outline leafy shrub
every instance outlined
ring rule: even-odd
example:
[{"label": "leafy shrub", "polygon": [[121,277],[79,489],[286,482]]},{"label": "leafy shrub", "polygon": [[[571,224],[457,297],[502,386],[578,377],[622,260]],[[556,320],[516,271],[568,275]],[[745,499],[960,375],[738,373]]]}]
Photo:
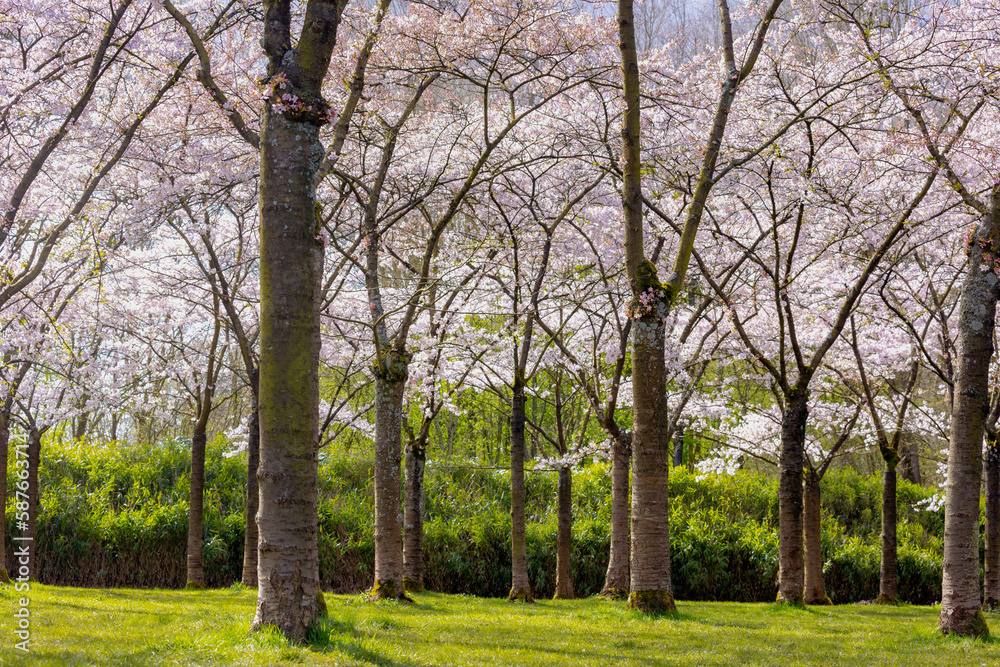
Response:
[{"label": "leafy shrub", "polygon": [[[180,439],[149,445],[92,446],[45,441],[41,469],[42,500],[38,528],[40,575],[45,583],[86,586],[180,587],[184,586],[190,442]],[[777,480],[745,471],[732,476],[701,476],[679,468],[670,476],[672,581],[678,599],[773,601],[777,592]],[[506,596],[510,585],[509,472],[459,460],[448,465],[433,461],[427,465],[424,539],[425,583],[430,590],[497,597]],[[829,596],[839,603],[875,598],[878,590],[881,479],[851,470],[833,470],[823,479],[823,549],[825,582]],[[371,585],[374,558],[372,461],[326,454],[320,463],[320,572],[325,589],[353,593]],[[226,443],[217,439],[207,447],[204,554],[207,585],[225,587],[241,579],[244,533],[245,457],[225,457]],[[574,471],[573,577],[577,595],[597,594],[603,585],[609,550],[610,481],[606,465],[593,463]],[[940,599],[942,512],[913,511],[913,505],[934,491],[901,481],[899,485],[899,570],[901,599],[926,604]],[[550,596],[554,590],[556,561],[556,474],[548,470],[526,473],[526,503],[529,576],[536,596]],[[6,536],[13,534],[13,507],[8,507]]]}]

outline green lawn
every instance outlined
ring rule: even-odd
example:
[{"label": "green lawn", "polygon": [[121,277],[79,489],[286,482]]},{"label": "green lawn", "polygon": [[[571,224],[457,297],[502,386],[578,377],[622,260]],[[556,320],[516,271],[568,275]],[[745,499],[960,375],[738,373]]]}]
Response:
[{"label": "green lawn", "polygon": [[[363,602],[359,597],[326,595],[331,615],[308,647],[290,646],[275,633],[249,634],[247,630],[254,611],[255,592],[237,589],[198,591],[96,590],[35,586],[31,587],[32,647],[29,655],[14,649],[12,629],[15,593],[11,587],[0,588],[0,664],[6,665],[442,665],[831,665],[865,667],[880,665],[969,667],[977,665],[1000,665],[1000,642],[942,638],[934,631],[939,608],[905,606],[891,609],[862,605],[799,609],[763,604],[680,602],[677,617],[647,618],[626,610],[622,603],[596,599],[515,605],[505,601],[428,593],[416,596],[417,605]],[[989,614],[989,623],[1000,634],[1000,614]]]}]

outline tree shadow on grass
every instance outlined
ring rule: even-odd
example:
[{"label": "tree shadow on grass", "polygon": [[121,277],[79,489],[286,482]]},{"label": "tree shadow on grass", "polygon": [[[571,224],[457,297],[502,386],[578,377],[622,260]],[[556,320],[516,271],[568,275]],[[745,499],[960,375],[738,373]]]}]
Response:
[{"label": "tree shadow on grass", "polygon": [[[320,619],[318,625],[311,630],[306,639],[309,650],[319,653],[326,653],[338,651],[356,660],[380,667],[411,667],[417,663],[409,662],[397,662],[364,646],[364,642],[370,637],[369,633],[360,628],[357,623],[330,617]],[[378,620],[368,624],[383,629],[395,629],[399,626],[393,622]]]}]

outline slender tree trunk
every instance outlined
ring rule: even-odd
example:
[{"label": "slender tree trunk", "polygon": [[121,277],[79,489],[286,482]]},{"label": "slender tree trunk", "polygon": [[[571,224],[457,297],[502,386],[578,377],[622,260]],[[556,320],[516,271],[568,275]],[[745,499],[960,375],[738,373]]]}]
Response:
[{"label": "slender tree trunk", "polygon": [[[959,313],[958,361],[955,383],[947,474],[942,593],[942,607],[939,628],[944,634],[987,636],[989,631],[980,609],[979,555],[980,495],[982,472],[982,449],[989,394],[989,367],[993,352],[993,338],[997,296],[997,276],[988,268],[983,268],[978,251],[971,252],[967,276],[963,285]],[[973,237],[969,247],[975,248],[980,241],[996,248],[998,222],[990,215]]]},{"label": "slender tree trunk", "polygon": [[984,605],[987,609],[994,610],[1000,608],[1000,444],[995,436],[988,434],[985,461],[985,508]]},{"label": "slender tree trunk", "polygon": [[916,484],[922,484],[917,447],[915,443],[912,444],[904,445],[900,447],[900,460],[897,469],[897,477]]},{"label": "slender tree trunk", "polygon": [[633,320],[633,385],[632,478],[630,592],[628,607],[655,613],[676,611],[671,581],[669,534],[668,466],[670,444],[667,435],[667,414],[664,358],[665,322],[657,313]]},{"label": "slender tree trunk", "polygon": [[791,604],[803,604],[804,573],[803,552],[803,476],[805,433],[808,410],[808,390],[798,387],[792,396],[787,398],[787,403],[782,418],[781,443],[779,469],[779,562],[778,601]]},{"label": "slender tree trunk", "polygon": [[187,542],[187,588],[204,588],[203,551],[203,506],[205,471],[205,456],[207,436],[204,428],[199,421],[192,436],[190,487],[189,496],[189,520]]},{"label": "slender tree trunk", "polygon": [[821,493],[820,478],[815,471],[807,470],[804,474],[804,552],[805,578],[804,603],[827,605],[832,603],[825,591],[822,568],[823,564],[821,549],[822,528],[821,523]]},{"label": "slender tree trunk", "polygon": [[525,456],[525,399],[523,383],[515,378],[512,395],[510,421],[511,439],[510,449],[511,481],[511,548],[512,584],[508,599],[512,601],[533,602],[530,586],[527,563],[525,512],[524,462]]},{"label": "slender tree trunk", "polygon": [[556,581],[554,599],[571,599],[575,597],[572,576],[572,472],[568,466],[561,466],[558,472],[557,507],[558,524],[557,537],[557,556]]},{"label": "slender tree trunk", "polygon": [[0,411],[0,585],[10,581],[9,573],[6,568],[5,525],[7,494],[7,477],[9,445],[9,415],[4,411]]},{"label": "slender tree trunk", "polygon": [[403,581],[407,591],[420,592],[424,591],[422,542],[423,526],[423,487],[426,450],[422,442],[413,442],[406,458],[403,557],[404,568]]},{"label": "slender tree trunk", "polygon": [[38,581],[38,567],[37,554],[38,550],[37,531],[40,491],[39,487],[40,441],[41,435],[37,428],[30,428],[27,443],[28,467],[28,509],[27,530],[21,533],[26,539],[24,543],[29,545],[29,578],[34,581]]},{"label": "slender tree trunk", "polygon": [[616,439],[612,441],[610,555],[605,581],[601,594],[608,597],[623,599],[627,597],[629,586],[630,535],[629,526],[629,487],[630,447],[627,442]]},{"label": "slender tree trunk", "polygon": [[120,415],[114,412],[111,416],[111,425],[110,438],[112,442],[118,441],[117,433],[120,420]]},{"label": "slender tree trunk", "polygon": [[[634,25],[634,9],[632,0],[618,0],[619,35],[625,108],[622,133],[623,149],[622,198],[625,228],[625,259],[633,297],[630,308],[634,315],[632,330],[633,397],[631,547],[629,607],[652,613],[676,611],[670,576],[669,513],[667,488],[669,451],[664,359],[665,319],[672,295],[658,280],[655,267],[644,255],[641,182],[640,105],[640,84]],[[683,281],[683,267],[675,277],[680,285]],[[643,306],[640,297],[649,301]]]},{"label": "slender tree trunk", "polygon": [[883,477],[881,555],[879,594],[877,600],[879,604],[894,605],[898,603],[897,513],[897,483],[896,464],[886,461]]},{"label": "slender tree trunk", "polygon": [[401,451],[403,404],[406,374],[405,362],[395,360],[386,365],[389,378],[376,378],[375,435],[375,566],[374,582],[371,594],[375,598],[396,599],[405,597],[403,574],[402,513],[400,505]]},{"label": "slender tree trunk", "polygon": [[257,475],[260,458],[260,437],[259,416],[256,397],[254,397],[254,409],[249,424],[248,432],[246,501],[244,555],[242,577],[242,585],[253,588],[257,588],[258,530],[259,491]]},{"label": "slender tree trunk", "polygon": [[672,463],[675,468],[679,467],[683,465],[684,455],[684,426],[679,424],[676,430]]},{"label": "slender tree trunk", "polygon": [[81,441],[85,438],[88,428],[90,412],[84,412],[78,416],[74,431],[74,439],[77,441]]},{"label": "slender tree trunk", "polygon": [[253,628],[275,625],[290,639],[301,640],[317,618],[318,570],[318,346],[319,260],[323,249],[317,237],[313,175],[323,155],[317,124],[289,119],[265,108],[262,125],[260,194],[261,210],[260,280],[261,284],[260,421],[260,462],[257,474],[260,491],[258,558],[258,599]]}]

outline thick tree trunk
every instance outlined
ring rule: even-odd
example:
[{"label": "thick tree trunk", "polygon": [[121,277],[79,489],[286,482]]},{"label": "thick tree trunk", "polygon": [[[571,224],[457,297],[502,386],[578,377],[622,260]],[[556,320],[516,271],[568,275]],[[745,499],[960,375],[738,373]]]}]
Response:
[{"label": "thick tree trunk", "polygon": [[805,574],[804,603],[809,604],[818,604],[825,605],[832,604],[825,591],[822,568],[823,564],[821,549],[822,528],[821,523],[821,488],[819,475],[808,469],[804,474],[804,556]]},{"label": "thick tree trunk", "polygon": [[791,604],[803,604],[804,573],[803,552],[803,476],[805,433],[808,410],[808,391],[799,387],[788,400],[782,418],[781,445],[779,467],[779,561],[778,601]]},{"label": "thick tree trunk", "polygon": [[6,412],[0,411],[0,585],[10,581],[9,573],[6,568],[5,529],[6,506],[7,500],[7,481],[9,433],[9,416]]},{"label": "thick tree trunk", "polygon": [[670,445],[667,435],[667,414],[664,359],[665,323],[658,312],[633,320],[633,385],[632,478],[630,592],[628,606],[653,613],[676,611],[671,581],[669,533],[668,472]]},{"label": "thick tree trunk", "polygon": [[[945,634],[984,636],[990,633],[980,610],[981,604],[979,574],[979,506],[982,470],[982,449],[989,394],[989,367],[993,352],[993,338],[997,296],[997,276],[988,268],[983,268],[977,251],[970,253],[970,261],[959,308],[958,362],[955,383],[947,474],[942,593],[942,607],[939,628]],[[995,247],[997,239],[986,237],[981,227],[969,245],[974,249],[981,238]],[[983,223],[986,228],[996,228],[996,223]]]},{"label": "thick tree trunk", "polygon": [[630,447],[628,443],[615,439],[612,444],[610,553],[605,581],[601,594],[612,598],[623,599],[627,597],[629,586],[630,535],[629,524],[629,487]]},{"label": "thick tree trunk", "polygon": [[27,445],[28,467],[28,507],[27,530],[21,533],[25,539],[23,543],[29,545],[29,561],[28,566],[29,578],[34,581],[38,581],[38,567],[37,554],[38,550],[37,531],[40,491],[39,487],[40,441],[41,436],[37,428],[30,428],[28,436]]},{"label": "thick tree trunk", "polygon": [[376,378],[375,429],[375,565],[374,582],[371,594],[375,598],[396,599],[405,597],[403,574],[402,514],[400,505],[401,451],[403,404],[406,374],[406,368],[402,361],[395,361],[387,366],[388,378]]},{"label": "thick tree trunk", "polygon": [[510,452],[511,480],[511,546],[512,584],[508,599],[512,601],[533,602],[527,565],[525,510],[524,464],[525,454],[525,399],[523,383],[515,379],[512,395],[510,422],[511,437]]},{"label": "thick tree trunk", "polygon": [[189,520],[187,542],[187,572],[186,579],[188,588],[204,588],[203,549],[203,506],[205,471],[205,455],[207,436],[204,428],[199,425],[195,430],[192,437],[190,486],[189,497]]},{"label": "thick tree trunk", "polygon": [[317,239],[313,176],[323,157],[317,124],[285,118],[266,107],[262,121],[260,197],[261,211],[260,281],[261,285],[260,420],[260,462],[257,475],[260,489],[258,560],[258,597],[254,628],[275,625],[290,639],[301,640],[317,618],[318,574],[318,523],[317,519],[318,463],[318,368],[319,342],[318,293],[322,246]]},{"label": "thick tree trunk", "polygon": [[259,416],[255,397],[255,407],[251,417],[248,430],[245,532],[243,570],[241,580],[245,587],[257,588],[258,535],[257,518],[259,506],[259,492],[257,474],[260,458],[260,439]]},{"label": "thick tree trunk", "polygon": [[987,435],[987,443],[985,463],[985,506],[984,605],[987,609],[994,610],[1000,608],[1000,444],[995,436]]},{"label": "thick tree trunk", "polygon": [[897,513],[897,482],[896,465],[887,460],[883,476],[881,555],[879,594],[877,600],[879,604],[894,605],[898,603]]},{"label": "thick tree trunk", "polygon": [[557,535],[557,553],[556,582],[553,599],[571,599],[575,597],[572,576],[572,471],[567,465],[559,468],[558,474],[557,505],[558,526]]},{"label": "thick tree trunk", "polygon": [[423,531],[423,488],[426,451],[423,443],[414,442],[406,458],[404,517],[404,532],[403,555],[404,566],[403,581],[407,591],[420,592],[424,591],[423,574],[422,535]]}]

